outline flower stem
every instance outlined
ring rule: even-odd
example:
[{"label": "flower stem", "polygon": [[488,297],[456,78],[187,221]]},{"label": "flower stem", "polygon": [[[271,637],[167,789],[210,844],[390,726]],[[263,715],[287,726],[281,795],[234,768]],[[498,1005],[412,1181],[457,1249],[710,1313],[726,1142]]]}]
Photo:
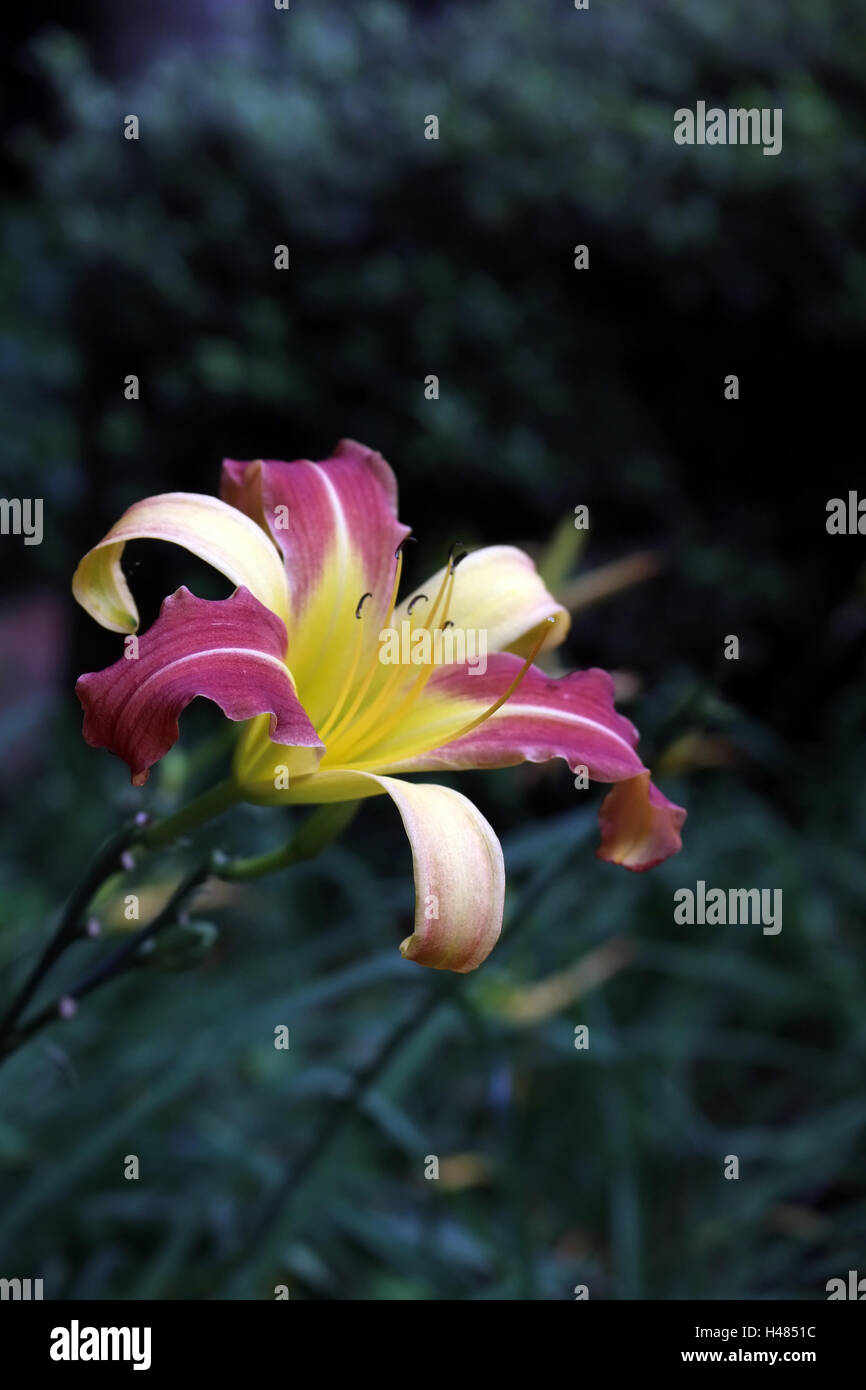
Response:
[{"label": "flower stem", "polygon": [[76,1006],[80,1000],[97,988],[120,975],[133,963],[142,946],[175,920],[179,909],[186,898],[205,881],[211,870],[211,860],[206,860],[193,867],[179,883],[162,909],[153,920],[123,943],[118,949],[103,957],[92,970],[68,990],[36,1014],[24,1025],[9,1036],[5,1036],[0,1047],[0,1063],[47,1026],[66,1016],[63,1007]]},{"label": "flower stem", "polygon": [[70,896],[56,929],[36,965],[24,982],[0,1020],[0,1057],[7,1055],[7,1044],[18,1020],[47,974],[66,950],[80,936],[81,916],[106,879],[116,870],[124,851],[137,843],[152,849],[164,845],[195,826],[218,815],[240,799],[240,792],[232,778],[217,784],[174,815],[154,825],[143,815],[127,821],[99,850]]},{"label": "flower stem", "polygon": [[73,940],[78,936],[81,916],[100,885],[116,867],[124,850],[131,844],[139,829],[135,821],[129,821],[104,843],[71,894],[56,930],[35,967],[23,984],[0,1021],[0,1055],[4,1042],[45,976]]},{"label": "flower stem", "polygon": [[294,837],[286,845],[260,855],[232,860],[216,866],[215,872],[220,878],[229,881],[243,881],[279,871],[300,861],[313,859],[323,850],[344,830],[358,809],[358,802],[340,802],[320,806],[308,818]]},{"label": "flower stem", "polygon": [[162,847],[202,823],[218,816],[242,799],[240,788],[231,777],[216,784],[173,815],[147,826],[138,837],[139,842],[148,848]]},{"label": "flower stem", "polygon": [[300,861],[314,858],[340,834],[358,809],[357,801],[320,805],[286,846],[262,855],[232,861],[216,851],[190,869],[153,920],[96,963],[90,972],[15,1030],[15,1024],[49,968],[77,933],[80,916],[102,881],[114,867],[123,850],[137,838],[139,843],[161,845],[199,822],[216,815],[240,798],[235,784],[229,781],[219,784],[177,814],[151,828],[159,833],[151,840],[150,827],[141,835],[139,823],[129,823],[103,848],[72,897],[57,932],[0,1026],[0,1064],[46,1027],[74,1012],[80,999],[133,967],[143,946],[165,928],[173,924],[185,899],[210,876],[229,881],[241,881],[274,872]]}]

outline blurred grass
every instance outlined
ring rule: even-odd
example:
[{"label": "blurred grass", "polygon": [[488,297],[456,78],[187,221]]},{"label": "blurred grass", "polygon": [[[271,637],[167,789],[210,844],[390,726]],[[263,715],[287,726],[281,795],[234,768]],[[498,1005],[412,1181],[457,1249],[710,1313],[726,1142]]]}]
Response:
[{"label": "blurred grass", "polygon": [[[245,1297],[272,1297],[275,1284],[289,1282],[293,1298],[570,1298],[573,1284],[587,1282],[594,1298],[820,1297],[826,1279],[857,1264],[866,1227],[863,1180],[865,1034],[862,969],[863,755],[850,744],[853,724],[841,724],[832,824],[819,797],[798,828],[735,783],[730,771],[701,773],[667,789],[691,808],[686,851],[649,875],[633,876],[593,860],[594,815],[578,808],[517,825],[504,838],[510,892],[506,932],[485,970],[455,982],[401,961],[396,949],[411,912],[408,852],[395,864],[396,827],[387,807],[369,803],[342,843],[317,861],[205,907],[222,931],[207,965],[182,976],[138,972],[6,1065],[0,1139],[0,1264],[40,1272],[52,1297],[222,1297],[241,1272]],[[429,992],[443,996],[282,1210],[269,1241],[249,1249],[247,1229],[320,1128],[351,1078]],[[784,930],[768,939],[755,926],[677,928],[672,921],[672,890],[698,877],[712,884],[767,884],[784,889]],[[601,986],[525,1021],[513,1018],[513,999],[617,938],[630,942],[633,956]],[[23,880],[21,919],[6,920],[1,938],[6,960],[26,950],[35,929]],[[468,1184],[424,1181],[425,1159],[472,1155]],[[19,863],[64,830],[64,814],[19,832]],[[222,831],[221,844],[263,839],[263,814],[249,809]],[[494,774],[462,782],[485,805]],[[525,770],[502,773],[519,805]],[[721,1176],[728,1153],[740,1158],[739,1182]],[[290,1051],[272,1046],[277,1024],[290,1028]],[[124,1157],[140,1159],[139,1181],[122,1178]],[[589,1049],[574,1048],[576,1024],[589,1027]]]}]

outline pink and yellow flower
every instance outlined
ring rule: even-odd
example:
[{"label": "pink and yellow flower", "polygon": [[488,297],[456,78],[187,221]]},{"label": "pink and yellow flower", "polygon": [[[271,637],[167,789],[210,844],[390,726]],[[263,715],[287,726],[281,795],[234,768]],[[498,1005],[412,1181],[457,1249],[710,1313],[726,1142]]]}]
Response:
[{"label": "pink and yellow flower", "polygon": [[[438,968],[469,972],[485,960],[500,933],[505,883],[502,849],[488,822],[464,795],[446,786],[406,781],[404,774],[502,767],[559,758],[598,781],[615,783],[602,804],[600,857],[635,870],[649,869],[680,849],[685,812],[659,793],[636,752],[637,730],[614,709],[612,678],[597,668],[553,679],[532,664],[537,653],[560,644],[569,628],[569,613],[548,594],[528,555],[507,545],[454,556],[413,599],[398,602],[404,543],[410,532],[397,518],[397,492],[392,470],[378,453],[345,439],[325,462],[224,462],[220,499],[180,491],[136,502],[82,560],[72,581],[75,597],[106,629],[134,634],[139,617],[120,565],[125,542],[144,537],[176,542],[211,564],[238,586],[227,600],[204,601],[183,588],[165,599],[158,619],[138,640],[138,655],[78,680],[87,743],[112,750],[128,763],[137,786],[177,739],[179,715],[197,695],[213,700],[230,720],[245,721],[232,770],[240,798],[261,804],[337,802],[388,793],[401,816],[413,853],[416,891],[415,932],[400,946],[404,957]],[[420,666],[383,663],[379,634],[406,625],[413,638],[449,631],[454,644]],[[459,636],[483,631],[490,654],[484,674],[447,654],[461,649]]]}]

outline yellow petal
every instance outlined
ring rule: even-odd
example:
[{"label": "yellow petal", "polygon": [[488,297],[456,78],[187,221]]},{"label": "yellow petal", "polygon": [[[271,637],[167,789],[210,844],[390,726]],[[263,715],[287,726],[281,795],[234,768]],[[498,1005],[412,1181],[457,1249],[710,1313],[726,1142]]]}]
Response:
[{"label": "yellow petal", "polygon": [[[270,734],[271,717],[267,714],[250,720],[237,744],[233,761],[233,775],[246,800],[261,805],[278,805],[297,799],[290,794],[298,781],[302,784],[311,782],[322,756],[322,747],[280,745],[272,740]],[[352,799],[333,796],[321,800]]]},{"label": "yellow petal", "polygon": [[[548,617],[554,618],[541,650],[549,650],[563,641],[571,624],[566,609],[549,594],[530,557],[517,547],[492,545],[468,554],[457,567],[447,616],[456,629],[486,632],[487,652],[508,651],[527,656]],[[445,573],[444,568],[416,590],[432,596],[437,593]],[[395,610],[394,625],[399,631],[402,621],[407,618],[411,595]],[[423,618],[424,608],[415,609],[415,622]]]},{"label": "yellow petal", "polygon": [[216,568],[234,583],[244,587],[288,624],[288,595],[283,565],[277,549],[261,528],[246,515],[216,498],[198,494],[179,492],[150,497],[132,505],[99,543],[82,558],[73,578],[73,593],[76,599],[101,625],[113,631],[128,633],[138,628],[138,612],[121,568],[121,558],[125,542],[146,537],[179,544]]}]

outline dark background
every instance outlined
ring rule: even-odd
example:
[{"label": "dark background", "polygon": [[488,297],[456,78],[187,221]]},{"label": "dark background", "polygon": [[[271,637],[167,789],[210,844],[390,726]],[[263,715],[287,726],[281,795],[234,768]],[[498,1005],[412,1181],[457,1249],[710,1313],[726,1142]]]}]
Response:
[{"label": "dark background", "polygon": [[[168,489],[215,492],[221,457],[323,458],[342,435],[379,448],[398,471],[402,516],[418,535],[410,584],[437,568],[452,540],[545,547],[581,502],[592,516],[579,573],[649,550],[660,572],[578,612],[561,662],[611,668],[662,789],[689,808],[684,854],[642,877],[596,862],[594,816],[562,764],[459,779],[502,835],[509,875],[509,931],[487,965],[438,1003],[329,1146],[315,1139],[347,1077],[441,981],[398,958],[412,908],[409,856],[390,805],[366,805],[341,843],[309,868],[210,900],[220,940],[204,965],[183,975],[138,972],[4,1068],[0,1134],[0,1274],[44,1276],[50,1297],[270,1297],[277,1281],[313,1298],[568,1298],[579,1281],[597,1298],[824,1297],[824,1282],[864,1263],[864,976],[863,538],[826,535],[826,502],[864,484],[860,423],[866,286],[863,133],[866,22],[860,5],[827,0],[591,4],[329,5],[106,3],[11,16],[0,153],[8,187],[0,249],[1,495],[45,498],[44,544],[0,540],[0,795],[3,799],[1,964],[5,994],[34,953],[80,865],[128,807],[168,810],[211,780],[224,733],[212,707],[189,711],[181,742],[141,794],[111,758],[83,747],[74,678],[117,657],[117,643],[73,605],[68,583],[79,557],[134,499]],[[674,145],[673,111],[697,102],[783,108],[783,152]],[[671,893],[701,877],[710,885],[783,888],[784,928],[675,926]],[[145,621],[178,583],[215,596],[227,586],[183,554],[141,543],[127,553]],[[286,837],[291,814],[245,809],[218,828],[226,849],[264,848]],[[263,1241],[243,1234],[313,1143],[313,1156]],[[172,859],[141,870],[156,895]],[[292,1051],[273,1051],[275,1024],[291,1026]],[[425,1155],[441,1157],[440,1182],[423,1180]],[[724,1155],[740,1156],[740,1181],[723,1180]],[[126,374],[140,376],[141,401],[123,400]],[[140,1181],[122,1179],[127,1153],[140,1155]],[[590,1051],[574,1051],[576,1024],[590,1025]],[[274,271],[274,245],[286,243],[292,269]],[[727,634],[740,636],[740,661],[722,659]],[[427,114],[440,117],[439,142],[422,138]],[[128,113],[140,117],[139,142],[122,138]],[[589,245],[590,270],[573,269],[576,244]],[[423,399],[427,374],[440,376],[440,400]],[[740,400],[723,399],[727,374],[739,375]]]}]

